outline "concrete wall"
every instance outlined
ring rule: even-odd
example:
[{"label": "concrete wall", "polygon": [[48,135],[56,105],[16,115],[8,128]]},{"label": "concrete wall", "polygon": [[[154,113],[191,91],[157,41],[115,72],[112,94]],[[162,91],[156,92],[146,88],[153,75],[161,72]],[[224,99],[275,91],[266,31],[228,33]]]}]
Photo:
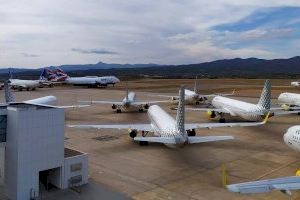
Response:
[{"label": "concrete wall", "polygon": [[31,191],[33,190],[38,193],[39,189],[39,171],[43,171],[49,169],[63,167],[64,161],[64,110],[60,109],[43,107],[21,104],[23,105],[18,105],[8,106],[7,111],[7,136],[5,162],[5,184],[7,196],[11,199],[24,200],[29,199]]}]

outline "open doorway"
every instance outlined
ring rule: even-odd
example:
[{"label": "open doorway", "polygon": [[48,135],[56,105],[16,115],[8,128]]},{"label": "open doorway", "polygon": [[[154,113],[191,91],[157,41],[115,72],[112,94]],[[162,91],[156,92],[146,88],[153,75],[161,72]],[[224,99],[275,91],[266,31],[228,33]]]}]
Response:
[{"label": "open doorway", "polygon": [[43,190],[48,191],[54,188],[58,188],[60,187],[61,173],[61,167],[57,168],[55,168],[42,171],[39,172],[39,178],[40,186],[40,190]]}]

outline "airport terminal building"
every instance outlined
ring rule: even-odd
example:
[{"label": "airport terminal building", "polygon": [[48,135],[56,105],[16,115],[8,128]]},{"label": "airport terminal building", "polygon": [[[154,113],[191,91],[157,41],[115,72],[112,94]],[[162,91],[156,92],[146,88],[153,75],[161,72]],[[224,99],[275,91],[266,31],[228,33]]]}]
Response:
[{"label": "airport terminal building", "polygon": [[6,196],[10,199],[15,200],[20,200],[35,199],[39,197],[41,190],[47,190],[54,187],[55,188],[64,189],[82,185],[88,183],[88,158],[87,154],[71,149],[64,147],[64,138],[65,118],[63,109],[47,106],[32,105],[23,103],[16,103],[0,107],[0,176],[1,184],[4,184]]}]

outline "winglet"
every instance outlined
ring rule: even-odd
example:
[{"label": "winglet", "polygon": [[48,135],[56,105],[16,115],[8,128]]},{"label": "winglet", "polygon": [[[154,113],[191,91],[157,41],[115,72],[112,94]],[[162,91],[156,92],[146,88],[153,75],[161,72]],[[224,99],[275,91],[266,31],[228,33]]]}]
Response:
[{"label": "winglet", "polygon": [[263,119],[263,124],[266,124],[270,116],[271,112],[268,112],[264,120]]}]

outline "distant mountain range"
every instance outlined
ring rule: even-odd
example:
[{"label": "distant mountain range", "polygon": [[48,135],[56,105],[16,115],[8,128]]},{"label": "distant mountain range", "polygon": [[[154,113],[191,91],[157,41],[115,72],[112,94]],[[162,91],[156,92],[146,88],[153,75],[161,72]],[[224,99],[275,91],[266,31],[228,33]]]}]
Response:
[{"label": "distant mountain range", "polygon": [[[210,78],[239,77],[253,78],[266,77],[272,77],[281,78],[289,77],[291,78],[300,77],[300,56],[287,59],[277,59],[269,60],[253,58],[242,59],[240,58],[219,60],[215,61],[196,64],[178,65],[168,65],[146,64],[109,64],[101,62],[94,64],[68,65],[61,65],[59,67],[73,76],[92,75],[97,75],[112,74],[122,76],[148,76],[179,77],[189,77],[197,75]],[[12,71],[18,75],[38,75],[42,68],[36,69],[13,68]],[[8,74],[9,68],[0,69],[0,74]],[[52,68],[55,66],[51,66],[48,68]]]}]

